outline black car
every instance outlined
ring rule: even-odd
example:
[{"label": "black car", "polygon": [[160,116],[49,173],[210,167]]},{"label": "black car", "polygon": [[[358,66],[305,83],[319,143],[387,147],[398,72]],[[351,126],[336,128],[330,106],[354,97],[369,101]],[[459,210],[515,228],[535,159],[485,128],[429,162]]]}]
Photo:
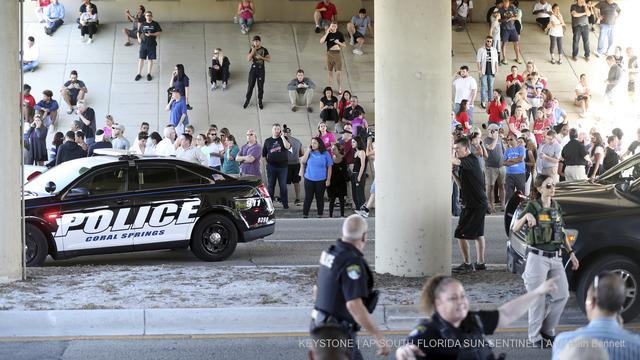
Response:
[{"label": "black car", "polygon": [[28,182],[24,188],[26,245],[26,266],[40,266],[49,254],[57,260],[76,256],[190,247],[195,256],[205,261],[220,261],[229,257],[234,251],[238,242],[246,242],[265,237],[275,231],[275,211],[271,200],[261,180],[255,177],[234,178],[200,165],[174,158],[135,156],[109,149],[108,155],[83,158],[62,163]]},{"label": "black car", "polygon": [[[622,314],[625,321],[630,321],[640,313],[640,300],[637,292],[640,284],[640,179],[637,174],[640,163],[640,155],[636,155],[608,171],[594,181],[558,182],[554,198],[563,208],[566,232],[580,263],[580,268],[574,272],[569,265],[566,268],[570,289],[575,292],[579,304],[583,310],[587,291],[595,276],[605,271],[615,271],[623,277],[627,290],[627,295]],[[527,245],[525,240],[526,226],[517,234],[510,230],[512,223],[524,208],[528,199],[520,194],[516,194],[510,201],[505,214],[505,229],[508,236],[507,245],[508,269],[514,273],[522,273],[526,264],[525,253]],[[565,254],[563,258],[565,265],[569,258]]]}]

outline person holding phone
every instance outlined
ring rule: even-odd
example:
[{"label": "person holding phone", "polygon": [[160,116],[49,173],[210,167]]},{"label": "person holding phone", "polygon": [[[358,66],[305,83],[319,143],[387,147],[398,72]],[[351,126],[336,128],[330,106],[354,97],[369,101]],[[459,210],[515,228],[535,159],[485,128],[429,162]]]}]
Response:
[{"label": "person holding phone", "polygon": [[145,21],[141,23],[138,28],[137,37],[138,42],[140,45],[138,67],[138,72],[135,78],[135,81],[139,81],[142,77],[141,73],[146,59],[148,63],[148,73],[146,77],[149,82],[153,79],[151,73],[153,66],[153,64],[157,57],[156,51],[157,45],[157,40],[162,30],[158,22],[153,20],[153,15],[151,11],[148,11],[144,13]]},{"label": "person holding phone", "polygon": [[338,26],[336,22],[333,22],[326,30],[325,34],[320,39],[321,44],[326,43],[327,48],[326,59],[328,82],[329,87],[333,87],[333,72],[336,71],[336,79],[339,88],[338,95],[341,95],[343,90],[341,73],[342,69],[342,56],[341,49],[347,46],[346,45],[344,35],[338,30]]},{"label": "person holding phone", "polygon": [[255,35],[252,40],[252,46],[247,57],[247,61],[251,63],[248,81],[248,86],[246,94],[246,99],[243,105],[243,108],[247,109],[253,93],[253,89],[257,82],[258,92],[258,106],[260,109],[264,109],[263,101],[265,74],[265,62],[271,62],[271,57],[268,50],[261,45],[261,36]]}]

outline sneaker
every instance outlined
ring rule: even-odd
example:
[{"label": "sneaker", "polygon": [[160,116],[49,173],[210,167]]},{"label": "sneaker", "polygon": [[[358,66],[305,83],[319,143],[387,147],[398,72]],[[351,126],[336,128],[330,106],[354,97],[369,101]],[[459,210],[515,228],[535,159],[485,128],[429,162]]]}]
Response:
[{"label": "sneaker", "polygon": [[351,46],[355,46],[353,45],[355,44],[354,37],[350,37],[349,45],[350,44]]},{"label": "sneaker", "polygon": [[297,111],[297,107],[295,106],[291,106],[291,110],[292,112],[296,112]]},{"label": "sneaker", "polygon": [[149,81],[153,80],[152,79],[152,75],[151,74],[147,74],[146,79]]},{"label": "sneaker", "polygon": [[246,100],[242,106],[245,110],[247,108],[249,104],[249,100]]},{"label": "sneaker", "polygon": [[504,65],[508,65],[507,61],[503,59],[500,63],[500,64]]},{"label": "sneaker", "polygon": [[367,218],[369,215],[369,209],[365,206],[364,205],[359,208],[361,209],[356,210],[355,213],[365,218]]},{"label": "sneaker", "polygon": [[310,114],[311,113],[313,112],[313,109],[310,105],[308,108],[307,106],[307,110]]},{"label": "sneaker", "polygon": [[222,85],[222,89],[224,92],[227,88],[227,83],[223,83]]},{"label": "sneaker", "polygon": [[241,34],[246,35],[247,33],[247,31],[243,28],[239,31],[241,31]]},{"label": "sneaker", "polygon": [[138,81],[143,77],[139,74],[137,74],[135,78],[135,81]]},{"label": "sneaker", "polygon": [[551,335],[548,335],[542,332],[540,332],[540,334],[544,340],[551,342],[552,345],[555,340],[555,336]]},{"label": "sneaker", "polygon": [[596,51],[594,52],[593,53],[596,58],[598,58],[602,55],[597,51]]},{"label": "sneaker", "polygon": [[300,200],[299,199],[295,199],[294,204],[296,206],[301,206],[302,204]]},{"label": "sneaker", "polygon": [[475,271],[486,270],[486,264],[484,263],[481,264],[476,262],[473,265]]},{"label": "sneaker", "polygon": [[93,42],[93,38],[89,38],[88,41],[89,45],[90,44]]},{"label": "sneaker", "polygon": [[551,64],[555,64],[556,63],[555,59],[552,59],[550,60]]},{"label": "sneaker", "polygon": [[485,102],[481,102],[480,105],[483,109],[486,109],[486,105]]},{"label": "sneaker", "polygon": [[522,60],[518,58],[514,60],[517,62],[515,63],[522,64]]},{"label": "sneaker", "polygon": [[319,26],[316,26],[315,29],[315,33],[320,33],[321,31],[321,30]]},{"label": "sneaker", "polygon": [[454,273],[461,273],[472,272],[473,270],[473,266],[472,264],[462,263],[462,264],[458,266],[453,268],[452,271]]},{"label": "sneaker", "polygon": [[128,42],[125,42],[124,46],[129,47],[127,46],[132,46],[133,44],[131,42],[127,41]]},{"label": "sneaker", "polygon": [[558,58],[557,64],[562,64],[563,62],[561,58],[559,60]]},{"label": "sneaker", "polygon": [[356,49],[358,48],[352,50],[353,54],[358,55],[363,55],[363,51],[360,49]]},{"label": "sneaker", "polygon": [[210,88],[212,92],[213,91],[217,89],[217,84],[215,83],[213,84],[212,84]]},{"label": "sneaker", "polygon": [[72,114],[74,110],[72,109],[74,108],[69,108],[69,111],[68,109],[67,114]]},{"label": "sneaker", "polygon": [[258,102],[258,106],[261,110],[265,107],[264,106],[261,100]]},{"label": "sneaker", "polygon": [[189,104],[187,104],[187,110],[193,110],[193,107]]},{"label": "sneaker", "polygon": [[585,56],[585,61],[589,62],[590,61],[590,57],[589,56]]}]

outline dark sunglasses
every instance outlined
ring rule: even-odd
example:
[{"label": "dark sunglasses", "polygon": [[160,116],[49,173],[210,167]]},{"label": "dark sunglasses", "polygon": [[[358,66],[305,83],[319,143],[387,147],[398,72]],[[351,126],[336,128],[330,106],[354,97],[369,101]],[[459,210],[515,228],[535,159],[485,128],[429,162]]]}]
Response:
[{"label": "dark sunglasses", "polygon": [[547,183],[545,187],[548,189],[555,188],[555,183]]}]

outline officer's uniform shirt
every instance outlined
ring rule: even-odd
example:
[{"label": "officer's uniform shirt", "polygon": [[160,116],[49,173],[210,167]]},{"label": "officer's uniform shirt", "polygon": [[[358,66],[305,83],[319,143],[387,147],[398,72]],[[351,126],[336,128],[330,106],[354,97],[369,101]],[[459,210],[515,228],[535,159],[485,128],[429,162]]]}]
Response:
[{"label": "officer's uniform shirt", "polygon": [[[467,316],[457,328],[441,318],[437,312],[429,320],[423,319],[408,336],[407,342],[415,345],[425,353],[426,357],[416,357],[420,359],[495,359],[488,342],[483,336],[493,334],[498,325],[499,315],[498,310],[469,312]],[[480,324],[476,324],[476,318]]]},{"label": "officer's uniform shirt", "polygon": [[349,243],[337,240],[335,244],[322,254],[320,261],[320,269],[318,275],[317,285],[318,291],[316,299],[315,308],[338,318],[338,319],[355,323],[346,307],[348,301],[360,298],[364,300],[368,297],[373,286],[373,278],[362,253],[355,247]]},{"label": "officer's uniform shirt", "polygon": [[[556,207],[545,208],[542,204],[540,200],[533,200],[528,203],[523,211],[519,215],[519,219],[525,216],[525,214],[530,213],[535,217],[539,227],[541,222],[549,222],[552,218],[552,211],[557,211],[556,221],[560,221],[560,226],[564,228],[564,223],[562,215],[562,210],[559,203],[552,200],[553,205],[555,202]],[[545,240],[546,243],[533,245],[534,247],[544,251],[554,252],[559,250],[562,244],[558,243],[552,243],[554,228],[552,223],[551,226],[542,229],[542,236]],[[538,203],[542,209],[539,214],[536,207],[532,204],[534,201],[538,202]],[[528,229],[528,231],[532,231],[532,229]]]}]

